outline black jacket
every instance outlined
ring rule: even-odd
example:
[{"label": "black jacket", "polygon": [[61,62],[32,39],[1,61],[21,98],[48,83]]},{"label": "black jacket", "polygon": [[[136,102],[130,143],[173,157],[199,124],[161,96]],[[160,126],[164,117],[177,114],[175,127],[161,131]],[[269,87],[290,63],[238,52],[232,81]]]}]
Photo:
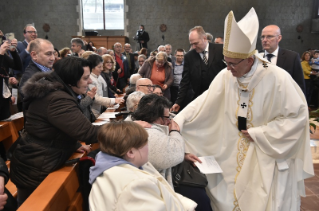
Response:
[{"label": "black jacket", "polygon": [[19,83],[19,92],[23,97],[23,92],[22,94],[21,90],[23,86],[26,82],[29,79],[35,74],[39,72],[41,72],[41,71],[35,63],[31,60],[29,64],[25,70],[25,71],[22,77],[20,82]]},{"label": "black jacket", "polygon": [[[178,97],[175,103],[181,105],[186,97],[188,90],[189,86],[191,85],[194,92],[194,99],[203,93],[201,90],[201,86],[203,86],[203,82],[201,76],[201,62],[202,60],[199,54],[193,49],[186,54],[184,58],[184,65],[183,76],[180,84],[180,88],[179,92]],[[209,76],[208,81],[212,82],[215,77],[222,69],[226,67],[222,60],[223,60],[223,56],[222,52],[223,48],[223,45],[209,43],[208,70],[209,70],[208,74]],[[209,84],[206,84],[205,90],[209,88]]]},{"label": "black jacket", "polygon": [[11,52],[13,59],[8,56],[7,54],[1,55],[0,56],[0,120],[2,120],[10,117],[11,113],[10,112],[10,106],[11,98],[3,98],[3,81],[8,87],[8,83],[9,77],[12,75],[9,75],[9,68],[12,68],[21,71],[22,69],[22,63],[18,54],[17,51],[13,51],[15,52]]},{"label": "black jacket", "polygon": [[16,148],[13,153],[11,161],[11,168],[10,175],[12,180],[18,188],[27,188],[32,189],[37,187],[45,178],[50,173],[58,168],[62,167],[75,150],[79,147],[78,140],[85,141],[87,144],[97,142],[97,135],[98,127],[92,125],[90,121],[84,116],[80,109],[78,100],[75,93],[53,72],[49,73],[39,73],[34,75],[25,85],[22,90],[24,94],[25,117],[26,121],[25,126],[25,132],[18,141]]},{"label": "black jacket", "polygon": [[[129,52],[130,60],[130,64],[129,65],[130,69],[129,67],[130,71],[130,75],[132,75],[135,69],[135,67],[134,54],[130,53]],[[127,61],[128,61],[127,57],[126,52],[123,52],[122,55],[125,56]]]},{"label": "black jacket", "polygon": [[276,65],[281,68],[287,71],[295,81],[300,87],[303,92],[305,93],[305,84],[303,72],[301,65],[299,54],[293,51],[292,51],[285,49],[279,47],[278,53],[277,57],[278,56]]}]

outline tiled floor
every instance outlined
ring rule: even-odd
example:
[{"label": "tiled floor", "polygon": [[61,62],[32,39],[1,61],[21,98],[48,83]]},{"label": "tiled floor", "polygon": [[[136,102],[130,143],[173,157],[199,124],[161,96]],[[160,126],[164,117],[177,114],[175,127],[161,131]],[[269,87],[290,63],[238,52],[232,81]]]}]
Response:
[{"label": "tiled floor", "polygon": [[306,192],[306,196],[305,198],[301,197],[301,211],[319,211],[319,164],[314,164],[315,176],[306,180],[305,179]]}]

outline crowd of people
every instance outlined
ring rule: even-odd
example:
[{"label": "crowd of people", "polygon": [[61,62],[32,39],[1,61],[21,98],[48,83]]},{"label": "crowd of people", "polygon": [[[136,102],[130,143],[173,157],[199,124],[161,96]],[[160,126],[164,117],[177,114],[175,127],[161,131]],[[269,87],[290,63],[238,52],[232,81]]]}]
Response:
[{"label": "crowd of people", "polygon": [[[96,158],[96,164],[90,171],[91,194],[89,198],[90,210],[106,210],[110,209],[127,210],[180,210],[297,210],[304,192],[303,180],[313,175],[309,141],[308,105],[314,101],[314,95],[319,74],[319,51],[306,51],[300,59],[298,53],[278,47],[282,37],[280,28],[274,24],[264,27],[260,35],[263,51],[259,53],[256,49],[259,25],[257,15],[252,8],[238,24],[231,11],[225,19],[225,37],[214,37],[200,26],[190,29],[188,36],[191,47],[188,52],[178,47],[174,53],[172,44],[161,45],[151,52],[147,46],[149,36],[142,24],[135,37],[140,45],[140,52],[132,52],[131,44],[115,42],[111,50],[99,45],[97,49],[93,42],[79,38],[72,38],[69,46],[58,51],[49,40],[38,38],[36,28],[28,23],[23,30],[25,41],[4,40],[0,46],[1,108],[0,121],[11,117],[10,108],[16,100],[19,111],[23,111],[26,126],[17,141],[11,160],[10,178],[18,190],[18,207],[22,204],[45,178],[51,172],[62,167],[74,151],[90,153],[90,144],[99,142],[100,150]],[[213,155],[224,173],[207,174],[208,184],[206,188],[183,185],[174,186],[172,168],[183,162],[203,162],[198,156],[211,156]],[[128,114],[124,121],[98,126],[91,125],[107,108],[117,104],[125,104]],[[0,170],[0,183],[7,181],[8,173]],[[11,93],[10,88],[18,88],[18,100]],[[1,196],[8,193],[0,193],[0,209],[7,199]],[[87,143],[83,147],[77,140]]]}]

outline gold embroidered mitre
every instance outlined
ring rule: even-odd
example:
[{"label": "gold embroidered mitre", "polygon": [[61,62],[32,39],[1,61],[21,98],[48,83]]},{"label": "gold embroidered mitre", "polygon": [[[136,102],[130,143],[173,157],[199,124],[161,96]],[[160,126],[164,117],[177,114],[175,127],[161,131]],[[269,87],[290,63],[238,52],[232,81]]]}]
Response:
[{"label": "gold embroidered mitre", "polygon": [[232,11],[230,11],[225,20],[224,29],[224,36],[225,40],[223,48],[223,53],[225,57],[234,58],[245,59],[249,57],[255,53],[256,46],[259,26],[258,18],[254,8],[251,8],[249,12],[237,23],[235,19]]}]

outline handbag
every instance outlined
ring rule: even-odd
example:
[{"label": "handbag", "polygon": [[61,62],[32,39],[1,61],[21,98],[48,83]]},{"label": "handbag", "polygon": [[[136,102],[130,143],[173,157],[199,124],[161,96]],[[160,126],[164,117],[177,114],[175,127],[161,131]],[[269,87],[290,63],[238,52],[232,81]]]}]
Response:
[{"label": "handbag", "polygon": [[192,163],[189,162],[185,160],[184,161],[176,166],[172,167],[172,178],[174,186],[177,187],[180,185],[182,185],[194,187],[206,187],[208,183],[206,175],[201,173],[198,168],[193,166]]}]

